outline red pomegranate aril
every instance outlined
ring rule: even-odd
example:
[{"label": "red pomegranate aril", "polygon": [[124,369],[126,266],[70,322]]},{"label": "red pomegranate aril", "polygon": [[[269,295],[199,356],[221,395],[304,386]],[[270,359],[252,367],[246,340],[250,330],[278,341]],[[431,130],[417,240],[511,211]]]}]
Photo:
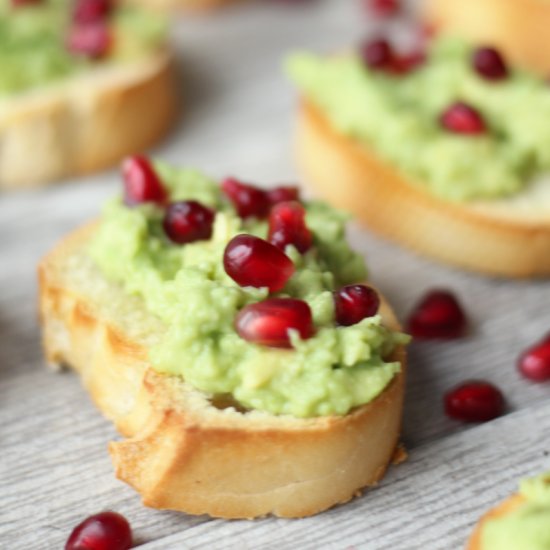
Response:
[{"label": "red pomegranate aril", "polygon": [[209,240],[212,234],[214,218],[215,216],[214,211],[208,208],[196,201],[178,201],[170,204],[166,210],[163,225],[166,234],[171,241],[180,244],[184,244],[202,240]]},{"label": "red pomegranate aril", "polygon": [[395,15],[399,12],[401,8],[401,4],[400,0],[364,0],[364,4],[366,9],[371,13],[379,17],[390,17]]},{"label": "red pomegranate aril", "polygon": [[302,339],[309,339],[314,333],[312,315],[309,305],[301,300],[290,298],[273,298],[245,306],[239,313],[234,324],[239,335],[245,340],[266,346],[281,348],[292,348],[289,330],[296,330]]},{"label": "red pomegranate aril", "polygon": [[300,253],[304,253],[311,248],[313,237],[311,232],[307,226],[305,220],[306,212],[303,206],[299,203],[295,201],[277,203],[272,209],[269,218],[269,222],[268,241],[283,251],[284,251],[287,245],[294,245]]},{"label": "red pomegranate aril", "polygon": [[363,43],[360,48],[360,54],[363,61],[369,68],[376,70],[388,69],[391,65],[393,58],[393,52],[391,47],[387,40],[380,38]]},{"label": "red pomegranate aril", "polygon": [[298,187],[294,186],[280,186],[267,191],[267,194],[269,202],[272,205],[282,202],[291,201],[299,201],[299,191]]},{"label": "red pomegranate aril", "polygon": [[105,20],[111,11],[112,5],[110,0],[77,0],[73,15],[73,20],[79,24],[83,24],[99,22]]},{"label": "red pomegranate aril", "polygon": [[223,260],[226,273],[240,286],[265,287],[269,288],[270,292],[276,292],[282,289],[295,270],[294,264],[283,252],[273,245],[262,239],[251,235],[241,234],[233,238],[226,247]]},{"label": "red pomegranate aril", "polygon": [[518,368],[521,374],[527,379],[538,382],[550,381],[550,334],[542,340],[526,350],[520,357],[518,361]]},{"label": "red pomegranate aril", "polygon": [[124,183],[124,201],[129,206],[150,202],[161,205],[165,204],[167,197],[167,192],[148,159],[142,156],[133,156],[126,159],[122,165],[122,172]]},{"label": "red pomegranate aril", "polygon": [[449,417],[466,422],[484,422],[495,418],[503,414],[505,405],[504,398],[500,390],[495,386],[487,382],[479,380],[473,380],[464,382],[447,392],[444,397],[445,412]]},{"label": "red pomegranate aril", "polygon": [[65,550],[127,550],[131,548],[132,544],[132,535],[130,526],[127,520],[121,515],[115,512],[107,511],[89,517],[77,526],[72,532],[65,546]]},{"label": "red pomegranate aril", "polygon": [[392,60],[389,69],[393,73],[397,75],[403,75],[409,73],[423,65],[426,59],[426,54],[422,51],[417,51],[406,54],[395,55]]},{"label": "red pomegranate aril", "polygon": [[408,330],[413,337],[419,339],[451,339],[458,338],[464,335],[466,328],[466,318],[462,308],[456,297],[450,292],[446,290],[432,290],[425,295],[415,307],[409,319],[408,326]]},{"label": "red pomegranate aril", "polygon": [[267,192],[254,186],[241,182],[234,178],[227,178],[222,183],[222,190],[230,200],[234,206],[239,216],[244,219],[251,217],[255,217],[261,219],[267,217],[271,205]]},{"label": "red pomegranate aril", "polygon": [[476,72],[485,79],[495,81],[506,79],[508,75],[508,68],[501,54],[496,49],[489,47],[483,47],[475,50],[472,57],[472,64]]},{"label": "red pomegranate aril", "polygon": [[71,53],[88,57],[92,59],[97,59],[105,56],[108,52],[110,48],[112,39],[110,30],[104,22],[94,22],[96,23],[76,24],[70,29],[67,41],[67,48]]},{"label": "red pomegranate aril", "polygon": [[378,311],[380,304],[380,298],[375,290],[365,285],[356,284],[346,286],[334,293],[335,315],[337,324],[343,326],[349,326],[358,323],[365,318],[374,316]]},{"label": "red pomegranate aril", "polygon": [[440,120],[442,126],[451,132],[468,135],[477,135],[485,133],[487,129],[484,119],[478,110],[463,102],[456,102],[447,108],[442,114]]}]

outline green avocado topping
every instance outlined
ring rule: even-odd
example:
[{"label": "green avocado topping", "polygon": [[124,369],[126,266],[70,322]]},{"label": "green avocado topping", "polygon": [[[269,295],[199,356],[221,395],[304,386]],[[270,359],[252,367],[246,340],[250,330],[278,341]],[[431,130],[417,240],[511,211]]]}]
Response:
[{"label": "green avocado topping", "polygon": [[155,50],[165,42],[167,31],[166,21],[164,17],[137,8],[127,7],[118,8],[107,20],[113,38],[112,47],[108,55],[100,60],[93,61],[69,52],[66,46],[67,37],[71,24],[71,17],[73,2],[69,0],[43,0],[41,4],[11,7],[11,0],[0,0],[0,99],[52,83],[79,73],[98,64],[128,62],[142,57]]},{"label": "green avocado topping", "polygon": [[149,312],[162,320],[167,328],[160,341],[150,349],[150,362],[157,371],[182,377],[196,388],[210,394],[231,394],[243,407],[299,417],[346,414],[353,407],[369,402],[382,392],[400,369],[400,363],[386,360],[396,345],[406,343],[409,337],[384,327],[379,315],[367,318],[352,326],[340,327],[335,325],[332,291],[346,284],[364,281],[366,273],[363,259],[349,248],[345,241],[345,216],[323,204],[315,202],[305,203],[307,224],[314,236],[313,247],[302,255],[290,244],[285,250],[297,269],[278,296],[298,298],[307,301],[312,311],[316,334],[311,339],[301,340],[297,334],[292,334],[293,349],[276,349],[248,342],[239,336],[234,327],[235,317],[244,306],[264,299],[269,295],[266,288],[239,287],[224,271],[223,254],[228,241],[237,234],[246,233],[267,238],[267,221],[254,219],[240,219],[215,182],[192,170],[177,170],[156,163],[156,169],[169,192],[171,200],[195,200],[216,210],[212,239],[177,245],[168,241],[162,229],[163,209],[151,203],[130,208],[119,199],[112,200],[106,205],[100,226],[88,252],[107,278],[120,283],[126,292],[140,296]]},{"label": "green avocado topping", "polygon": [[511,512],[499,517],[487,520],[484,525],[482,533],[482,550],[550,550],[550,471],[537,477],[522,481],[520,488],[520,494],[527,500]]},{"label": "green avocado topping", "polygon": [[[319,108],[338,131],[366,145],[394,165],[411,180],[433,194],[449,201],[466,201],[509,196],[522,191],[536,177],[550,170],[550,126],[546,122],[550,117],[550,87],[546,81],[521,71],[511,71],[509,78],[495,82],[483,79],[471,68],[472,47],[458,40],[446,37],[434,40],[428,52],[427,62],[405,75],[395,75],[367,68],[357,54],[323,57],[301,52],[290,57],[287,64],[288,73],[305,97]],[[466,102],[480,112],[488,126],[488,132],[473,136],[454,134],[440,126],[440,116],[452,103]]]}]

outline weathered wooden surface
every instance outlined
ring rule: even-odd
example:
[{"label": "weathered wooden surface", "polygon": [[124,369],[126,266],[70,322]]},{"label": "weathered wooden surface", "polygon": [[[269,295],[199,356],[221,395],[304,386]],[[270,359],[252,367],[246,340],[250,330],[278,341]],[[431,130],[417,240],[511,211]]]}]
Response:
[{"label": "weathered wooden surface", "polygon": [[[411,460],[392,469],[381,485],[354,502],[313,518],[295,521],[272,519],[227,522],[145,509],[134,492],[114,478],[106,449],[107,442],[118,436],[94,408],[74,374],[56,374],[46,370],[41,356],[36,314],[35,267],[40,257],[65,233],[98,213],[101,204],[120,184],[114,171],[41,191],[0,196],[0,547],[16,550],[61,548],[72,527],[85,516],[107,508],[119,510],[131,520],[143,549],[208,548],[400,549],[461,549],[475,521],[484,510],[513,491],[518,478],[550,467],[550,385],[526,383],[516,372],[514,364],[519,351],[550,329],[550,282],[493,281],[430,263],[373,236],[354,225],[349,229],[353,243],[369,258],[373,279],[391,299],[400,315],[404,317],[423,290],[436,285],[452,288],[460,295],[473,323],[469,338],[452,343],[412,345],[404,433]],[[334,51],[360,36],[370,24],[360,15],[359,0],[327,0],[298,7],[262,4],[245,6],[216,15],[177,22],[174,36],[180,55],[187,112],[178,129],[155,153],[171,162],[198,167],[215,176],[231,174],[268,184],[295,180],[290,143],[294,94],[281,71],[281,58],[291,49],[303,47]],[[483,426],[462,426],[443,417],[441,394],[455,383],[471,377],[487,378],[498,384],[508,397],[508,415]]]}]

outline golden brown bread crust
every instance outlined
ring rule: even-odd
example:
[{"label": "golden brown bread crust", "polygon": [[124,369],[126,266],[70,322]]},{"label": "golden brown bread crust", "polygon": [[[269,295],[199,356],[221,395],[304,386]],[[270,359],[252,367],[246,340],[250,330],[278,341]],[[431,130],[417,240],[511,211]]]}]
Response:
[{"label": "golden brown bread crust", "polygon": [[[272,513],[284,517],[304,517],[349,500],[363,488],[377,482],[383,475],[398,443],[404,388],[405,353],[403,347],[394,351],[395,359],[401,361],[403,369],[377,399],[345,416],[302,419],[279,417],[256,411],[244,414],[233,409],[219,409],[211,405],[204,395],[190,388],[177,378],[158,374],[147,364],[147,349],[127,337],[123,327],[105,321],[91,297],[64,287],[59,272],[73,251],[84,246],[95,227],[89,225],[69,237],[44,259],[40,266],[40,311],[46,357],[51,363],[68,365],[78,371],[96,404],[127,439],[109,445],[118,477],[135,487],[148,506],[227,518],[251,518]],[[391,311],[385,304],[383,314],[388,324],[398,327]]]},{"label": "golden brown bread crust", "polygon": [[0,190],[38,186],[71,176],[80,175],[99,170],[113,165],[126,155],[144,150],[160,139],[174,122],[177,110],[177,101],[172,56],[166,51],[162,51],[133,64],[100,68],[80,77],[46,89],[28,93],[10,100],[0,106]]},{"label": "golden brown bread crust", "polygon": [[550,76],[550,37],[548,33],[550,26],[550,3],[546,0],[426,0],[424,17],[428,24],[436,30],[462,36],[479,44],[495,46],[505,54],[512,64],[525,67],[546,77]]},{"label": "golden brown bread crust", "polygon": [[481,535],[484,522],[488,520],[503,516],[511,512],[523,503],[525,500],[522,496],[515,494],[495,507],[482,516],[475,528],[465,550],[483,550]]},{"label": "golden brown bread crust", "polygon": [[320,110],[304,100],[300,106],[297,136],[297,160],[306,181],[335,206],[348,210],[379,234],[403,244],[424,255],[464,268],[492,275],[516,277],[537,277],[550,275],[550,219],[546,222],[523,222],[491,214],[491,210],[483,211],[439,199],[409,182],[391,166],[379,158],[366,147],[335,131]]}]

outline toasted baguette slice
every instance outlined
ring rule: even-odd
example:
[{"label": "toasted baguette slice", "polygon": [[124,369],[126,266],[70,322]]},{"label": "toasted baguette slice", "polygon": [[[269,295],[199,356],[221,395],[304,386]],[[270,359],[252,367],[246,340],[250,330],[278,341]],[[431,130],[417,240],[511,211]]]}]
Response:
[{"label": "toasted baguette slice", "polygon": [[537,277],[550,275],[550,182],[545,181],[512,198],[456,204],[437,198],[410,181],[366,146],[336,131],[319,109],[309,102],[303,101],[300,108],[297,135],[297,160],[306,180],[323,196],[336,206],[348,210],[378,233],[405,245],[424,255],[468,269],[492,275],[516,277]]},{"label": "toasted baguette slice", "polygon": [[520,495],[516,494],[501,503],[483,515],[476,526],[465,550],[484,550],[482,543],[482,532],[484,524],[487,520],[495,519],[504,516],[519,507],[526,500]]},{"label": "toasted baguette slice", "polygon": [[546,77],[550,76],[550,37],[548,33],[550,26],[550,3],[546,0],[425,0],[424,17],[430,27],[444,32],[457,34],[478,43],[498,47],[512,63],[529,69]]},{"label": "toasted baguette slice", "polygon": [[[228,399],[215,401],[178,378],[156,373],[147,362],[148,348],[160,339],[165,329],[163,324],[145,310],[141,299],[125,294],[119,286],[106,280],[86,254],[86,246],[94,230],[93,224],[72,234],[42,261],[40,268],[40,307],[46,357],[53,364],[70,366],[78,371],[97,405],[127,439],[109,445],[118,477],[136,488],[147,506],[227,518],[250,518],[271,514],[286,517],[308,516],[350,499],[362,489],[381,480],[397,445],[400,430],[404,385],[405,351],[398,347],[391,358],[401,362],[402,370],[375,400],[352,411],[348,415],[302,419],[256,411],[244,412]],[[397,330],[398,325],[389,307],[384,303],[382,313],[386,323]]]},{"label": "toasted baguette slice", "polygon": [[0,189],[38,186],[67,177],[88,173],[113,165],[126,155],[148,148],[165,134],[175,118],[177,102],[171,53],[166,49],[134,63],[115,65],[104,65],[87,73],[38,90],[34,90],[0,102]]}]

